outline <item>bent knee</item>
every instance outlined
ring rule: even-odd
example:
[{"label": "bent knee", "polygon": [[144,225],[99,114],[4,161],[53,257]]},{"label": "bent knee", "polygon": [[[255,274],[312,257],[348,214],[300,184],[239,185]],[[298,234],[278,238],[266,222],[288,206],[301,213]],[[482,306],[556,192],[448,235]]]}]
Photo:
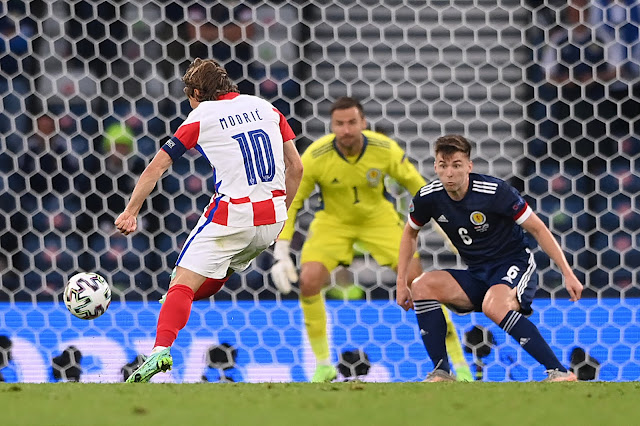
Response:
[{"label": "bent knee", "polygon": [[425,272],[420,275],[409,284],[411,290],[412,298],[415,300],[440,300],[441,296],[439,289],[439,283],[436,276],[430,272]]},{"label": "bent knee", "polygon": [[513,297],[502,298],[491,295],[488,294],[484,299],[482,305],[482,310],[484,314],[498,324],[506,316],[509,311],[520,311],[520,305],[515,296]]},{"label": "bent knee", "polygon": [[299,284],[301,291],[309,291],[313,289],[320,288],[317,290],[321,290],[322,286],[316,276],[315,278],[314,275],[315,274],[302,272],[301,271],[299,279]]},{"label": "bent knee", "polygon": [[329,274],[327,270],[324,266],[303,264],[300,274],[299,282],[300,290],[303,296],[311,296],[319,293],[328,281]]}]

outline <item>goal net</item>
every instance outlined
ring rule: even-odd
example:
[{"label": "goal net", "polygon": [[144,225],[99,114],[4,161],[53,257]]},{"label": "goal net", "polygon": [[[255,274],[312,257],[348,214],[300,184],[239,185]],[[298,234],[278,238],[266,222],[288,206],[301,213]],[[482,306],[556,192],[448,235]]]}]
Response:
[{"label": "goal net", "polygon": [[[436,0],[240,1],[10,1],[0,4],[0,225],[0,372],[6,380],[28,381],[73,380],[76,363],[83,381],[122,381],[122,367],[151,348],[159,305],[181,247],[214,190],[208,163],[197,155],[185,154],[161,180],[140,214],[140,231],[128,238],[117,233],[113,226],[142,170],[190,111],[180,78],[193,57],[213,57],[222,63],[243,92],[263,96],[281,110],[295,131],[299,150],[329,131],[328,109],[337,96],[350,95],[362,100],[370,126],[397,140],[427,179],[433,179],[432,142],[444,133],[464,133],[473,143],[474,170],[504,178],[520,190],[556,236],[585,287],[583,302],[570,304],[558,270],[538,248],[535,254],[541,280],[533,319],[566,365],[577,347],[588,354],[581,366],[595,366],[603,380],[637,380],[640,376],[638,310],[640,283],[640,131],[639,1]],[[279,296],[268,277],[272,253],[264,252],[246,272],[235,275],[213,301],[196,303],[191,319],[176,344],[176,370],[164,380],[308,380],[312,361],[295,294]],[[369,359],[369,380],[392,381],[420,380],[432,367],[418,335],[413,313],[405,314],[394,304],[395,275],[355,247],[359,254],[350,268],[333,272],[328,315],[333,361],[339,362],[344,352],[363,351]],[[482,315],[454,317],[460,335],[477,325],[484,328],[481,341],[469,340],[468,360],[482,368],[485,380],[538,380],[543,370]],[[65,311],[60,296],[67,278],[80,271],[94,271],[104,276],[113,288],[113,304],[104,316],[89,323],[74,319]],[[433,233],[422,232],[419,249],[425,269],[462,266]],[[299,215],[292,247],[298,256],[319,199],[315,194]],[[388,182],[400,214],[405,215],[409,195]],[[361,291],[358,300],[339,300],[352,285]],[[66,367],[55,369],[54,357]],[[228,356],[230,365],[215,359]]]}]

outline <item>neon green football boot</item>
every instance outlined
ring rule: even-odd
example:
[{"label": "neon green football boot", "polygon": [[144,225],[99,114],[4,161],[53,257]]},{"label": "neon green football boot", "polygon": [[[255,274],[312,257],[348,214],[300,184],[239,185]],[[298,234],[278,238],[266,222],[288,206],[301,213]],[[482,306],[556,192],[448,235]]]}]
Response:
[{"label": "neon green football boot", "polygon": [[474,380],[473,376],[468,366],[469,365],[463,364],[465,365],[454,365],[457,381],[468,382],[473,382]]},{"label": "neon green football boot", "polygon": [[128,383],[132,383],[136,382],[147,383],[156,373],[165,372],[171,369],[173,362],[170,352],[170,346],[160,351],[152,354],[151,354],[140,367],[130,374],[126,381]]},{"label": "neon green football boot", "polygon": [[337,375],[337,371],[335,367],[331,365],[318,365],[316,370],[311,380],[311,383],[328,383],[336,379]]}]

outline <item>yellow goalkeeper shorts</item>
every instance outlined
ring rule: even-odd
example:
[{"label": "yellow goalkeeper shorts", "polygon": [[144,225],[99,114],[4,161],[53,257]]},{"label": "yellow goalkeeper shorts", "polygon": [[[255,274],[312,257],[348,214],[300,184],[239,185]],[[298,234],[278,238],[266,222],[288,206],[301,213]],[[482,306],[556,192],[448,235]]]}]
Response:
[{"label": "yellow goalkeeper shorts", "polygon": [[398,261],[399,247],[404,225],[395,216],[393,219],[383,223],[360,225],[345,224],[324,219],[315,219],[310,226],[308,235],[301,254],[301,263],[314,262],[320,262],[330,271],[341,265],[347,266],[351,264],[353,259],[356,245],[357,249],[362,249],[371,254],[378,264],[382,266],[388,266],[395,269]]}]

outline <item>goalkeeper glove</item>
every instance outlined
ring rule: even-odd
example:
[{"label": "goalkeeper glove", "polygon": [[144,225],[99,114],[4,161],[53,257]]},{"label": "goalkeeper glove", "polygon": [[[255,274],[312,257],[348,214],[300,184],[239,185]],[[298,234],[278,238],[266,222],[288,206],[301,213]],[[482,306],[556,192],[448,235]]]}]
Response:
[{"label": "goalkeeper glove", "polygon": [[298,274],[295,266],[289,254],[290,241],[284,240],[277,240],[274,247],[274,257],[275,263],[271,266],[270,274],[275,286],[279,292],[286,295],[292,290],[292,283],[298,281]]}]

